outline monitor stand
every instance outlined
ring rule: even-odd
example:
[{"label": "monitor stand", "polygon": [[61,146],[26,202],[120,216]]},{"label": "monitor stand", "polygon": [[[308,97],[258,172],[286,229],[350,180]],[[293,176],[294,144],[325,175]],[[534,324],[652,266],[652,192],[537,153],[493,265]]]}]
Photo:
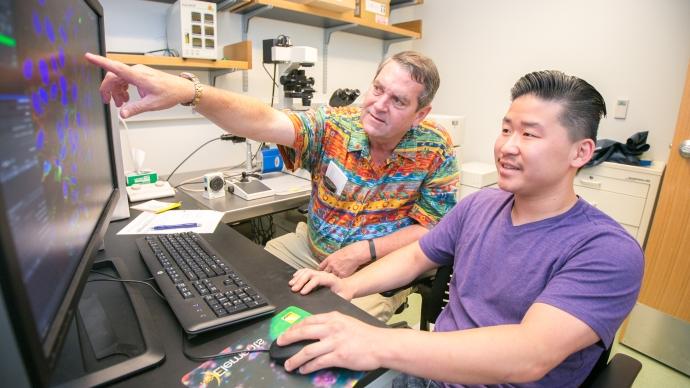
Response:
[{"label": "monitor stand", "polygon": [[[155,366],[164,360],[165,354],[155,331],[152,317],[146,313],[148,309],[140,292],[143,285],[132,285],[126,286],[122,283],[109,281],[92,281],[96,279],[104,279],[109,277],[91,272],[79,303],[79,307],[72,322],[59,357],[51,383],[52,386],[91,387],[115,381]],[[115,276],[122,279],[133,279],[120,259],[114,258],[94,263],[93,270]]]}]

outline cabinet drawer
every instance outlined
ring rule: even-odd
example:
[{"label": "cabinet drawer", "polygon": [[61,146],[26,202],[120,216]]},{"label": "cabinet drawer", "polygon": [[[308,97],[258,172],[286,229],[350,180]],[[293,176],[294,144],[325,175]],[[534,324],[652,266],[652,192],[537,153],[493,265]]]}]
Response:
[{"label": "cabinet drawer", "polygon": [[640,197],[612,192],[593,189],[575,185],[575,192],[588,202],[602,211],[620,223],[630,225],[636,227],[640,225],[642,213],[644,208],[645,199]]},{"label": "cabinet drawer", "polygon": [[600,175],[587,174],[585,171],[581,171],[576,177],[574,181],[574,185],[591,189],[606,191],[634,196],[642,198],[646,198],[649,190],[650,184],[643,181],[633,181],[631,176],[626,180],[620,179],[616,179]]}]

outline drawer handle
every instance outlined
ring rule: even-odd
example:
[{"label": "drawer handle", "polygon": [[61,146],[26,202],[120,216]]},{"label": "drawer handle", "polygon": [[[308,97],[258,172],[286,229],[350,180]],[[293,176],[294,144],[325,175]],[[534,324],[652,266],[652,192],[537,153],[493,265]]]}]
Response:
[{"label": "drawer handle", "polygon": [[589,179],[580,179],[580,182],[583,186],[596,189],[600,189],[601,187],[601,183],[602,182]]},{"label": "drawer handle", "polygon": [[652,181],[649,179],[633,177],[627,177],[628,180],[638,182],[650,183]]}]

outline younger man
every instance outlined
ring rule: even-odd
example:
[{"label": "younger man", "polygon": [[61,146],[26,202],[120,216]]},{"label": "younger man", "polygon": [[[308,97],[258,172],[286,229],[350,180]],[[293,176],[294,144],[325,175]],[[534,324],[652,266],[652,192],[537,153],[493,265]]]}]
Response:
[{"label": "younger man", "polygon": [[463,200],[433,229],[420,240],[394,252],[348,278],[340,279],[328,273],[300,269],[290,283],[294,292],[306,294],[321,284],[347,299],[401,286],[429,269],[443,265],[453,265],[454,273],[450,286],[450,301],[437,319],[434,333],[376,328],[335,312],[313,316],[289,329],[277,342],[282,345],[305,339],[318,339],[286,362],[285,369],[306,373],[329,366],[366,370],[385,367],[406,373],[397,381],[406,384],[414,382],[433,387],[460,384],[503,384],[513,386],[529,383],[529,387],[580,386],[605,348],[611,345],[619,325],[632,308],[639,291],[643,269],[643,254],[638,244],[619,224],[575,195],[572,182],[577,171],[591,158],[595,145],[597,126],[606,109],[602,96],[586,81],[555,71],[541,71],[525,75],[512,87],[512,103],[504,119],[494,150],[500,190],[484,189]]}]

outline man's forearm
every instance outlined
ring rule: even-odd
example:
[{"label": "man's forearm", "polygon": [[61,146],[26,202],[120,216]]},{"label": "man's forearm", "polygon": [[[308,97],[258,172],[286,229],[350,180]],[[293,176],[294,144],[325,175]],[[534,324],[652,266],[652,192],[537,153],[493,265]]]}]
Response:
[{"label": "man's forearm", "polygon": [[205,85],[199,105],[195,109],[201,114],[223,129],[235,135],[249,138],[253,140],[269,142],[289,146],[293,145],[295,137],[293,126],[287,115],[269,106],[254,98],[211,87]]},{"label": "man's forearm", "polygon": [[551,366],[542,355],[549,352],[549,349],[542,349],[525,336],[520,325],[502,325],[492,327],[441,333],[433,333],[410,330],[386,330],[379,346],[375,347],[383,367],[439,381],[472,384],[493,384],[511,382],[516,383],[538,380]]},{"label": "man's forearm", "polygon": [[415,241],[419,240],[424,235],[428,232],[428,229],[418,224],[414,224],[403,228],[387,236],[379,237],[374,239],[375,248],[377,257],[380,258]]},{"label": "man's forearm", "polygon": [[397,288],[408,284],[425,272],[438,266],[426,257],[416,241],[406,246],[393,252],[365,267],[348,278],[344,279],[347,284],[347,287],[353,291],[355,297],[364,296]]}]

